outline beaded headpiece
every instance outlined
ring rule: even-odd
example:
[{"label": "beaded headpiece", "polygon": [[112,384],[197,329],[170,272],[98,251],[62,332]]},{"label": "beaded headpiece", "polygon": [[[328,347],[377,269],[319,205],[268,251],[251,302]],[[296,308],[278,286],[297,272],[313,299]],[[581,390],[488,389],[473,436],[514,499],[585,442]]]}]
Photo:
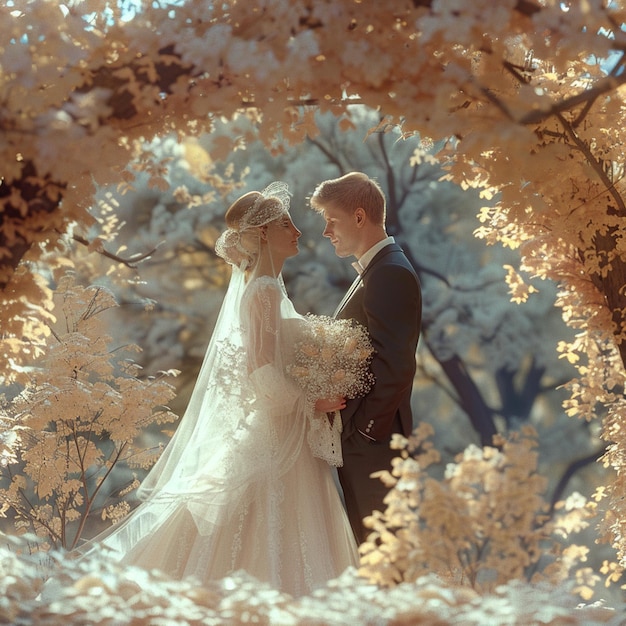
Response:
[{"label": "beaded headpiece", "polygon": [[233,265],[239,265],[239,258],[247,256],[247,252],[241,245],[241,235],[250,228],[258,228],[273,221],[288,212],[290,205],[290,193],[287,183],[276,181],[269,184],[240,219],[237,227],[232,227],[223,232],[216,242],[215,247],[215,253]]}]

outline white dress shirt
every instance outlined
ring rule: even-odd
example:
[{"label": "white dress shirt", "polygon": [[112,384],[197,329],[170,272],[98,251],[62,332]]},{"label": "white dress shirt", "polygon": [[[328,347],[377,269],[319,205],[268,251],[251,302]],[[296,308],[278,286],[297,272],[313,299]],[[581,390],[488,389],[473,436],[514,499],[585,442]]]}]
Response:
[{"label": "white dress shirt", "polygon": [[389,236],[375,244],[360,257],[356,262],[352,264],[360,275],[366,268],[379,251],[388,245],[396,242],[393,236]]}]

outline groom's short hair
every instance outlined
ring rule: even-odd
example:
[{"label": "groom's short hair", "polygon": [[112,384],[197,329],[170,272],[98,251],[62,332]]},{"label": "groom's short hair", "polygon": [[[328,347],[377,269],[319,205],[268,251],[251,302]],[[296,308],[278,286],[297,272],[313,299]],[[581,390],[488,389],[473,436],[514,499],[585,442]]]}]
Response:
[{"label": "groom's short hair", "polygon": [[370,220],[379,225],[384,225],[386,217],[386,198],[378,182],[370,178],[362,172],[351,172],[338,178],[325,181],[319,184],[312,195],[310,201],[311,207],[318,212],[323,212],[325,208],[331,207],[353,213],[357,208],[362,208]]}]

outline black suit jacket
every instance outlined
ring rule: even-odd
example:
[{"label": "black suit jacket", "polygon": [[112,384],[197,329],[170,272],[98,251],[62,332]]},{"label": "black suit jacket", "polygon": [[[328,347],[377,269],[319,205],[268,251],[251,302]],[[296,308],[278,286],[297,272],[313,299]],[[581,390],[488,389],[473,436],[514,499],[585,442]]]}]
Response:
[{"label": "black suit jacket", "polygon": [[376,254],[361,276],[359,284],[335,315],[339,318],[353,318],[368,329],[375,351],[371,366],[375,379],[374,387],[366,396],[348,401],[346,408],[342,411],[343,437],[348,439],[357,429],[377,441],[385,441],[398,427],[405,436],[409,436],[413,428],[410,401],[416,366],[415,355],[420,332],[422,304],[420,283],[416,273],[400,246],[394,243],[386,246]]}]

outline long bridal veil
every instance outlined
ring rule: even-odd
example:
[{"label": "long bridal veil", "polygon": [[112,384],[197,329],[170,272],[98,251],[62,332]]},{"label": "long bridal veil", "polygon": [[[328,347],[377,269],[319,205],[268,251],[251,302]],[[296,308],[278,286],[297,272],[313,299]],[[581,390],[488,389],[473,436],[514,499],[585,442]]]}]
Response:
[{"label": "long bridal veil", "polygon": [[[232,265],[231,279],[188,406],[171,441],[138,490],[141,502],[126,518],[81,548],[84,553],[95,544],[105,547],[118,561],[162,570],[175,577],[192,575],[203,581],[219,579],[239,569],[292,594],[305,594],[357,563],[356,545],[327,461],[338,451],[330,445],[311,445],[312,399],[288,371],[295,361],[295,353],[312,324],[294,310],[279,272],[269,271],[249,253],[262,225],[286,215],[289,203],[285,184],[277,183],[262,192],[237,223],[220,237],[215,250]],[[322,427],[328,424],[325,414],[318,414]],[[315,444],[326,441],[316,435]]]},{"label": "long bridal veil", "polygon": [[[189,403],[174,435],[138,490],[140,504],[127,518],[93,539],[122,555],[132,550],[135,544],[165,522],[177,508],[184,506],[193,518],[199,534],[207,536],[219,525],[228,523],[236,512],[243,510],[268,481],[276,480],[293,466],[306,439],[305,399],[301,389],[285,374],[286,364],[303,324],[303,318],[296,312],[287,296],[281,275],[254,278],[254,273],[242,263],[241,267],[233,264],[230,282]],[[264,193],[280,200],[246,216],[250,227],[265,223],[285,213],[288,200],[286,185],[270,187]]]}]

